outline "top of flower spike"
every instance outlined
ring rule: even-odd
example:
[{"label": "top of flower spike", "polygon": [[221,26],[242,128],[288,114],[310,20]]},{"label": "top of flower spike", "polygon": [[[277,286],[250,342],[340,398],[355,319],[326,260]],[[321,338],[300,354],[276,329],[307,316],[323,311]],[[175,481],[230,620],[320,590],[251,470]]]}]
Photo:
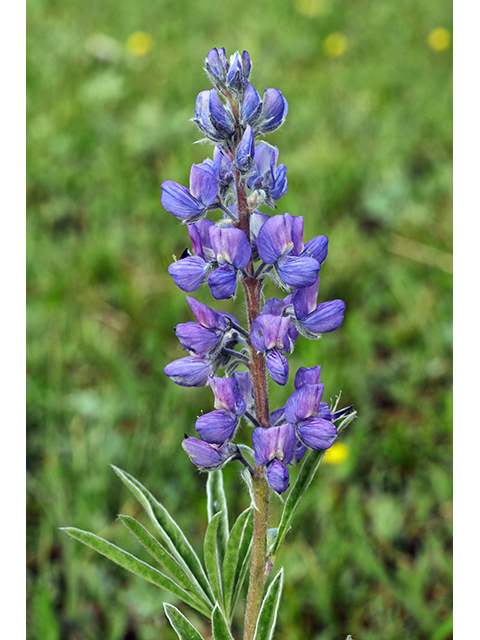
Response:
[{"label": "top of flower spike", "polygon": [[219,49],[213,48],[208,53],[205,62],[205,69],[212,83],[220,89],[225,88],[236,93],[238,93],[242,91],[249,79],[251,70],[251,64],[250,57],[247,51],[243,51],[241,55],[237,52],[232,55],[228,61],[227,59],[224,48]]}]

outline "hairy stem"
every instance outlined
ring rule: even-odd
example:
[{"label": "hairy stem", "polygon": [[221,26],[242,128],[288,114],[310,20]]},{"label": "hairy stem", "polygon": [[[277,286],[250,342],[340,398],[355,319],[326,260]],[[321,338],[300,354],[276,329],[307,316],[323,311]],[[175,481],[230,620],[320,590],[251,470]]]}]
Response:
[{"label": "hairy stem", "polygon": [[244,640],[253,640],[257,621],[261,606],[263,593],[266,577],[267,535],[268,525],[269,493],[269,487],[264,475],[264,467],[255,465],[253,480],[254,490],[254,496],[256,507],[254,513],[253,538],[252,557],[244,625]]},{"label": "hairy stem", "polygon": [[[245,615],[244,640],[253,640],[256,625],[261,605],[266,576],[268,515],[269,507],[269,486],[265,476],[265,468],[255,464],[252,478],[255,504],[253,531],[252,556]],[[256,419],[260,426],[266,428],[270,427],[267,378],[265,354],[254,349],[249,338],[249,343],[251,354],[249,369],[252,377],[255,405]],[[262,283],[254,276],[254,267],[252,259],[247,266],[246,272],[242,279],[245,296],[249,330],[251,334],[253,320],[260,314]],[[236,171],[235,177],[238,217],[238,225],[250,238],[250,213],[248,207],[245,185],[241,178],[240,172]]]}]

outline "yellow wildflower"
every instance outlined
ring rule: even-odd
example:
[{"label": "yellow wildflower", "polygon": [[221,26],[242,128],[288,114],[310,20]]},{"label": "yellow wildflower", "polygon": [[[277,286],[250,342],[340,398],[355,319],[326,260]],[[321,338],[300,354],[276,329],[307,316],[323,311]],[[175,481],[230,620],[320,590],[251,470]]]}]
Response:
[{"label": "yellow wildflower", "polygon": [[139,31],[134,33],[130,35],[126,42],[126,47],[130,54],[137,57],[141,57],[145,55],[152,49],[153,43],[151,36],[148,33]]},{"label": "yellow wildflower", "polygon": [[433,50],[438,52],[446,50],[449,47],[451,39],[451,35],[449,31],[443,27],[439,27],[431,31],[428,37],[428,44]]},{"label": "yellow wildflower", "polygon": [[331,8],[328,0],[296,0],[295,5],[298,12],[302,15],[310,18],[314,18],[323,15],[327,14]]},{"label": "yellow wildflower", "polygon": [[336,442],[327,450],[323,459],[323,463],[326,464],[338,465],[345,461],[349,455],[349,447],[345,444],[341,442]]},{"label": "yellow wildflower", "polygon": [[335,58],[341,56],[345,52],[347,45],[347,38],[344,33],[338,32],[333,32],[325,38],[322,47],[325,54],[326,55],[331,58]]}]

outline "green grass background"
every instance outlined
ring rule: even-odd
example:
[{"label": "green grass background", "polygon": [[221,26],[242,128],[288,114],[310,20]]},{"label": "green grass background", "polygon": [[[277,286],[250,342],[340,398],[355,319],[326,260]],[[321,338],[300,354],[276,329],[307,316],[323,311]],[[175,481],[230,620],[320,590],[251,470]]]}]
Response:
[{"label": "green grass background", "polygon": [[[277,210],[305,216],[305,239],[323,233],[330,238],[329,256],[322,270],[320,300],[342,298],[348,307],[343,328],[315,343],[299,339],[290,367],[322,365],[327,399],[342,390],[344,403],[354,403],[360,416],[341,438],[351,453],[342,465],[321,466],[277,561],[287,569],[277,640],[340,640],[350,632],[355,640],[447,640],[452,637],[451,605],[452,483],[451,479],[452,221],[451,211],[452,111],[451,47],[437,52],[428,46],[428,34],[438,26],[451,30],[451,4],[445,0],[334,0],[196,2],[192,0],[28,0],[27,92],[28,136],[28,339],[27,388],[28,446],[27,579],[29,640],[174,640],[160,604],[173,598],[118,568],[58,531],[61,525],[88,529],[145,558],[115,515],[124,512],[148,521],[109,467],[111,462],[139,478],[173,512],[199,551],[206,524],[205,476],[198,474],[179,448],[184,432],[193,435],[196,415],[213,407],[209,390],[178,388],[163,375],[164,365],[182,355],[172,326],[190,318],[187,303],[167,274],[168,263],[188,245],[187,231],[160,206],[160,183],[167,178],[187,185],[190,166],[211,154],[211,147],[191,144],[200,137],[190,120],[197,93],[209,86],[201,65],[211,46],[251,52],[254,84],[261,93],[266,87],[280,88],[291,106],[285,126],[267,139],[280,148],[280,161],[288,165],[289,191]],[[249,503],[237,469],[233,464],[224,471],[232,518]],[[150,34],[152,49],[143,58],[129,55],[125,42],[137,30]],[[324,39],[333,32],[343,32],[348,43],[342,56],[331,58],[324,52]],[[284,389],[271,384],[272,408],[280,407],[292,390],[292,380]],[[241,299],[218,306],[243,316]],[[206,621],[194,614],[190,617],[208,639]],[[274,526],[282,505],[274,498],[270,523]],[[208,303],[209,290],[201,289],[197,298]]]}]

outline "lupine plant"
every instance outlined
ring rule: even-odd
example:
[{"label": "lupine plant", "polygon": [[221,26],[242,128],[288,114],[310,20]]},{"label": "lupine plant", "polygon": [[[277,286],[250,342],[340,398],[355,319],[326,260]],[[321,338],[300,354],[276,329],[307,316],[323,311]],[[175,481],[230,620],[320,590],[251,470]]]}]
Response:
[{"label": "lupine plant", "polygon": [[[214,144],[213,157],[191,167],[189,188],[168,179],[162,185],[161,201],[165,210],[186,225],[192,246],[167,268],[176,285],[188,295],[207,284],[215,301],[233,298],[243,289],[246,311],[246,327],[229,313],[216,310],[186,295],[194,320],[176,325],[175,334],[188,355],[165,366],[165,374],[176,384],[185,387],[211,386],[214,409],[199,416],[194,427],[198,436],[185,435],[182,447],[198,470],[206,472],[208,519],[203,562],[167,510],[142,484],[126,472],[114,467],[116,473],[144,507],[158,535],[154,536],[131,516],[118,516],[160,566],[159,570],[91,533],[68,527],[65,531],[123,567],[165,589],[211,620],[213,640],[232,640],[232,619],[248,575],[243,640],[268,640],[273,637],[284,577],[282,567],[266,587],[278,552],[292,524],[294,514],[325,453],[356,414],[351,406],[341,409],[324,401],[320,366],[298,368],[294,377],[294,390],[283,406],[270,410],[267,379],[284,387],[289,377],[289,357],[299,336],[314,340],[341,327],[346,304],[340,300],[318,302],[320,270],[328,254],[328,237],[321,235],[303,243],[303,216],[263,212],[262,207],[276,210],[278,201],[287,193],[287,168],[278,162],[279,150],[261,139],[284,124],[289,106],[279,89],[267,88],[261,96],[250,82],[251,62],[247,51],[227,57],[224,49],[212,49],[206,56],[205,71],[214,87],[197,95],[193,120],[206,140]],[[221,469],[232,462],[239,468],[252,503],[230,527]],[[181,640],[202,640],[202,636],[174,605],[164,604],[165,614]],[[282,498],[283,513],[274,528],[269,524],[269,503],[272,492]],[[266,299],[264,287],[268,278],[278,285],[284,297]],[[301,467],[291,489],[289,466],[301,463]],[[207,216],[218,211],[216,222]]]}]

